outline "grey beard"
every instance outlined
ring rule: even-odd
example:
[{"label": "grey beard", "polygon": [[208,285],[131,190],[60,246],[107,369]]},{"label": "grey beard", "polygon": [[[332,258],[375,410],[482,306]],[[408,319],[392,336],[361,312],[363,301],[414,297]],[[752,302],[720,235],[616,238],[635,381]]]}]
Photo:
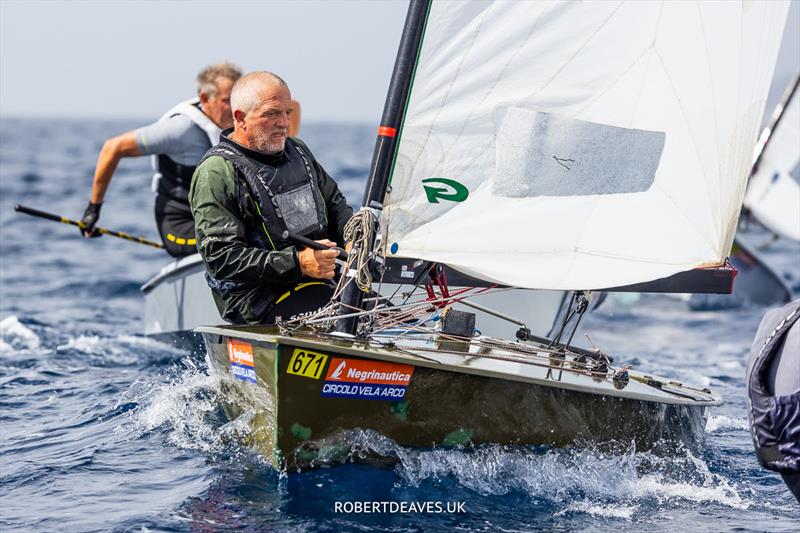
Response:
[{"label": "grey beard", "polygon": [[263,137],[255,139],[253,149],[263,154],[274,155],[282,152],[286,145],[286,139],[279,143],[272,143],[269,139],[269,135],[264,135]]},{"label": "grey beard", "polygon": [[264,153],[268,155],[274,155],[279,153],[284,150],[285,146],[285,140],[278,144],[272,143],[267,139],[262,142],[258,142],[257,151]]}]

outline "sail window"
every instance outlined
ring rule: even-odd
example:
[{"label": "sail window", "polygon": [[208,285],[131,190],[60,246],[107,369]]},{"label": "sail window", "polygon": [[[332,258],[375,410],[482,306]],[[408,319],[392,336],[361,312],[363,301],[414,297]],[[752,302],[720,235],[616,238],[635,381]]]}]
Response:
[{"label": "sail window", "polygon": [[520,108],[505,108],[498,113],[500,118],[496,136],[496,170],[491,192],[496,196],[518,198],[544,196],[571,196],[600,195],[643,192],[652,186],[664,146],[665,136],[663,132],[624,128],[581,120],[551,113],[533,111]]}]

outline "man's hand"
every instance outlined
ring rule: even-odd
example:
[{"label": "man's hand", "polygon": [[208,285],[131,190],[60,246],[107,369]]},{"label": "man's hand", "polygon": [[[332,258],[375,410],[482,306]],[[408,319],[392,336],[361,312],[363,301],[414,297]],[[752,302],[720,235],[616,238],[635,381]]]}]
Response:
[{"label": "man's hand", "polygon": [[94,228],[99,218],[100,211],[102,204],[100,203],[94,203],[90,201],[80,221],[85,226],[79,230],[84,237],[99,237],[102,235]]},{"label": "man's hand", "polygon": [[[335,259],[339,254],[338,250],[333,249],[325,250],[315,250],[310,248],[306,248],[298,252],[298,261],[303,275],[313,278],[320,279],[331,279],[334,277]],[[335,242],[325,239],[316,242],[332,247],[337,246]]]}]

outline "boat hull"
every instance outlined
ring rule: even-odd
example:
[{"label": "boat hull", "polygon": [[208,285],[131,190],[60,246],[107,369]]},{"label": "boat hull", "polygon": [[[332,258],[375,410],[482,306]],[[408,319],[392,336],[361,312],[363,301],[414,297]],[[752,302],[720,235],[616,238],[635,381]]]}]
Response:
[{"label": "boat hull", "polygon": [[[651,449],[680,442],[693,448],[701,446],[708,403],[667,403],[593,393],[560,385],[558,371],[550,372],[552,384],[544,385],[522,380],[512,373],[503,376],[481,371],[468,373],[453,365],[431,363],[417,364],[410,358],[390,360],[356,355],[369,353],[351,348],[344,342],[335,345],[275,337],[268,339],[243,338],[232,331],[227,335],[217,332],[203,332],[213,371],[223,376],[226,413],[233,419],[247,413],[252,417],[249,441],[278,469],[304,469],[349,459],[355,433],[370,429],[404,447],[429,447],[492,444],[560,446],[587,443]],[[382,396],[391,384],[346,382],[337,385],[332,378],[340,361],[347,361],[347,367],[367,369],[379,363],[412,375],[399,398]],[[317,377],[292,372],[292,363],[297,370],[297,352],[327,357]],[[252,375],[241,377],[241,364],[232,362],[231,341],[252,354]],[[337,386],[339,396],[325,396]]]}]

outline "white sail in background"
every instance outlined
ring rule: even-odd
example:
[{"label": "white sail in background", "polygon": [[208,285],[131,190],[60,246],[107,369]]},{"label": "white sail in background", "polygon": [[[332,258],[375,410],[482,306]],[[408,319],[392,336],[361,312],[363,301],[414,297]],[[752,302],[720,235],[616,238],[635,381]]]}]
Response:
[{"label": "white sail in background", "polygon": [[388,254],[442,262],[483,279],[521,287],[548,289],[602,288],[652,280],[697,267],[722,264],[731,247],[758,128],[776,58],[789,2],[684,1],[502,2],[432,2],[385,205],[383,223],[388,225]]},{"label": "white sail in background", "polygon": [[[795,89],[788,100],[775,112],[780,113],[780,119],[773,131],[765,130],[763,135],[768,141],[764,149],[756,171],[750,178],[744,204],[761,223],[777,234],[800,241],[800,163],[800,90]],[[792,82],[792,87],[796,87],[798,81],[796,77]]]}]

